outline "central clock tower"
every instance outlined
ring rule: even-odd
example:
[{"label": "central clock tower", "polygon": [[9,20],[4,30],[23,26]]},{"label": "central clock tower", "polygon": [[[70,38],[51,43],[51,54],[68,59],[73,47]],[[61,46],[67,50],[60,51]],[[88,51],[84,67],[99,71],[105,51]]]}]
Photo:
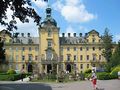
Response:
[{"label": "central clock tower", "polygon": [[61,29],[57,27],[57,21],[56,23],[55,19],[52,18],[51,12],[52,10],[50,6],[49,5],[46,9],[46,17],[42,23],[41,24],[39,28],[39,50],[40,66],[40,72],[43,73],[58,73],[59,63],[59,59],[60,55],[59,50],[60,52],[59,47],[59,29]]}]

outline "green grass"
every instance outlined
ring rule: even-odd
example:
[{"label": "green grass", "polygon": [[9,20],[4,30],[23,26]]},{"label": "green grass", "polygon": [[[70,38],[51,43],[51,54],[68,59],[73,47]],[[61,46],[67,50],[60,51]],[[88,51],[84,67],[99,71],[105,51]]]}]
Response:
[{"label": "green grass", "polygon": [[8,74],[4,75],[0,75],[0,81],[9,81],[9,79],[10,75],[6,75]]}]

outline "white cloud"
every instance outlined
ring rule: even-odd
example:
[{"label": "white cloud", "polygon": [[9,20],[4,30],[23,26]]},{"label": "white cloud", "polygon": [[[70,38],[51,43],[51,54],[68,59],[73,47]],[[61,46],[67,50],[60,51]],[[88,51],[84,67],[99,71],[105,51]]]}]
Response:
[{"label": "white cloud", "polygon": [[93,14],[88,12],[86,9],[84,4],[79,0],[66,0],[66,2],[64,3],[61,1],[57,1],[57,2],[53,4],[53,8],[61,13],[61,14],[65,19],[66,20],[69,22],[73,22],[71,23],[75,22],[73,23],[87,22],[91,20],[96,18],[96,15]]},{"label": "white cloud", "polygon": [[80,2],[80,0],[66,0],[66,4],[71,6],[72,5],[78,5]]},{"label": "white cloud", "polygon": [[115,36],[115,40],[117,43],[120,39],[120,34],[116,35]]},{"label": "white cloud", "polygon": [[38,0],[34,1],[36,0],[32,0],[33,3],[40,8],[45,8],[47,5],[46,1],[45,3],[44,0]]},{"label": "white cloud", "polygon": [[68,36],[68,33],[72,34],[70,35],[73,36],[73,33],[75,33],[75,30],[71,27],[73,26],[68,26],[66,29],[65,36]]},{"label": "white cloud", "polygon": [[79,26],[80,32],[85,33],[87,33],[89,31],[88,28],[87,28],[83,26]]}]

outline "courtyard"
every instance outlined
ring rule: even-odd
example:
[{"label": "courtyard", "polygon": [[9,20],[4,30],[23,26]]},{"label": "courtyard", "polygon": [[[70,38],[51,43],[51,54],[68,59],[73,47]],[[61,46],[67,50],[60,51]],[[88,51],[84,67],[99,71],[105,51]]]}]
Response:
[{"label": "courtyard", "polygon": [[[13,82],[1,81],[0,84],[0,90],[75,90],[73,89],[78,90],[93,90],[92,87],[92,85],[90,81],[78,81],[74,82],[62,83],[47,83],[31,82]],[[98,80],[98,86],[100,89],[101,90],[120,90],[120,80],[114,79],[116,80]]]}]

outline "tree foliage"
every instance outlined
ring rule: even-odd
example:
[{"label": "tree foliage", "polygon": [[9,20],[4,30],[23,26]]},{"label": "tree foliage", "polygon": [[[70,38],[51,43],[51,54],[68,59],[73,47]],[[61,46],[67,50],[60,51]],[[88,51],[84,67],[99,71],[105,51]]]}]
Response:
[{"label": "tree foliage", "polygon": [[104,51],[103,49],[103,55],[107,61],[108,62],[109,62],[112,55],[112,47],[113,49],[112,40],[112,36],[113,35],[109,34],[109,31],[106,27],[103,37],[102,35],[103,43],[103,47]]},{"label": "tree foliage", "polygon": [[[14,29],[17,29],[16,25],[17,21],[16,23],[16,18],[18,18],[22,23],[29,22],[28,16],[29,17],[34,19],[34,22],[38,23],[36,24],[39,25],[40,19],[40,17],[35,11],[32,7],[31,0],[0,0],[0,21],[1,25],[3,25],[7,27],[7,30],[11,30],[10,31]],[[6,21],[8,18],[7,14],[6,16],[7,10],[9,8],[13,11],[12,16],[11,14],[12,20],[10,22],[6,22]]]},{"label": "tree foliage", "polygon": [[114,52],[110,61],[111,67],[114,67],[120,64],[120,41],[119,41],[116,47]]}]

